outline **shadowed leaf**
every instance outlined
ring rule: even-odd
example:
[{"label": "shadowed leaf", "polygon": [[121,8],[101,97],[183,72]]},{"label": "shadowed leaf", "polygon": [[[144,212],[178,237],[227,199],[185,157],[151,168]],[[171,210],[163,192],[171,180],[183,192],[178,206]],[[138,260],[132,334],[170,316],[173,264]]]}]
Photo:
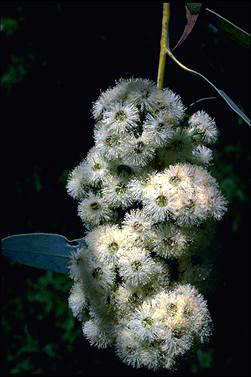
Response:
[{"label": "shadowed leaf", "polygon": [[205,9],[210,16],[224,32],[236,42],[244,47],[249,48],[250,48],[251,44],[251,35],[225,18],[211,9],[205,8]]},{"label": "shadowed leaf", "polygon": [[187,67],[179,61],[167,47],[166,48],[166,52],[173,60],[173,61],[183,69],[188,72],[207,82],[221,97],[230,107],[233,111],[237,113],[244,121],[246,123],[250,126],[250,120],[246,115],[233,101],[224,91],[219,89],[208,79],[200,73]]}]

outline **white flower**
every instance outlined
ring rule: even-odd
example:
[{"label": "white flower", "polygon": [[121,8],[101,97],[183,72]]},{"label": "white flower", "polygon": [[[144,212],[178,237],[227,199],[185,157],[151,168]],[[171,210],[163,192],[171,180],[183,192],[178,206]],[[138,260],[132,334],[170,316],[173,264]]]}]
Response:
[{"label": "white flower", "polygon": [[95,319],[90,319],[89,321],[83,322],[82,330],[84,335],[89,341],[91,345],[94,345],[99,348],[107,348],[107,347],[112,345],[113,341],[113,338],[111,330],[111,326],[105,326],[102,322],[102,321]]},{"label": "white flower", "polygon": [[83,170],[86,181],[91,186],[100,183],[102,184],[108,178],[106,178],[109,173],[110,172],[108,163],[106,162],[96,147],[92,147],[87,154],[86,158],[83,163]]},{"label": "white flower", "polygon": [[95,257],[95,259],[101,263],[105,263],[112,266],[117,260],[118,256],[118,252],[122,246],[121,245],[123,237],[121,230],[115,225],[103,225],[98,227],[98,228],[87,233],[85,240],[88,246]]},{"label": "white flower", "polygon": [[202,111],[198,111],[192,115],[189,119],[189,125],[188,132],[191,134],[192,138],[200,144],[201,142],[209,144],[215,143],[218,137],[218,130],[215,123],[214,119],[211,118],[205,111],[201,110]]},{"label": "white flower", "polygon": [[194,155],[193,162],[196,164],[200,164],[207,165],[211,164],[213,157],[213,153],[211,149],[203,145],[199,145],[192,151],[193,157]]},{"label": "white flower", "polygon": [[164,223],[158,225],[152,233],[152,250],[162,257],[167,259],[172,258],[178,258],[189,251],[193,238],[193,234],[190,230],[183,227],[178,227],[177,225]]},{"label": "white flower", "polygon": [[121,86],[117,85],[112,88],[108,88],[106,91],[102,92],[97,100],[93,104],[92,112],[93,116],[96,120],[100,120],[102,117],[103,112],[108,109],[116,102],[122,99],[121,92]]},{"label": "white flower", "polygon": [[95,130],[94,134],[94,138],[96,145],[97,149],[101,156],[103,156],[106,161],[120,160],[123,150],[121,147],[121,140],[118,135],[115,134],[108,130],[103,127],[97,130]]},{"label": "white flower", "polygon": [[112,217],[113,213],[106,202],[105,202],[99,197],[98,197],[92,193],[89,193],[87,198],[85,199],[81,202],[80,203],[78,207],[78,213],[88,229],[90,229],[100,224],[105,221],[109,221]]},{"label": "white flower", "polygon": [[130,191],[128,188],[128,184],[127,186],[126,181],[113,176],[110,176],[109,180],[106,183],[103,188],[102,192],[104,201],[108,202],[111,208],[112,207],[120,207],[125,208],[129,206],[133,203],[133,199]]},{"label": "white flower", "polygon": [[119,272],[126,286],[131,287],[142,287],[157,279],[162,274],[167,274],[167,268],[165,268],[164,264],[160,262],[156,262],[150,257],[149,253],[145,248],[136,246],[138,247],[132,247],[119,250]]},{"label": "white flower", "polygon": [[81,314],[83,310],[87,305],[87,301],[84,286],[82,282],[78,281],[76,281],[72,287],[70,293],[68,300],[69,304],[69,306],[73,312],[73,316],[78,318],[81,319]]},{"label": "white flower", "polygon": [[123,137],[123,135],[131,131],[136,127],[139,120],[139,111],[137,107],[132,104],[115,103],[110,110],[105,111],[103,115],[103,119],[102,121],[105,126],[110,132]]},{"label": "white flower", "polygon": [[131,166],[132,168],[136,167],[143,167],[149,163],[153,159],[155,154],[156,146],[151,138],[151,135],[143,132],[141,136],[137,137],[131,136],[123,138],[121,142],[121,152],[122,150],[121,157],[122,161],[127,165]]},{"label": "white flower", "polygon": [[151,235],[152,223],[150,219],[146,217],[142,210],[138,209],[132,209],[132,210],[126,213],[124,218],[122,222],[124,232],[134,232],[139,236],[140,236],[143,241],[148,242]]},{"label": "white flower", "polygon": [[86,179],[85,160],[81,163],[71,171],[68,177],[66,188],[69,195],[73,197],[75,199],[82,199],[87,196],[88,189],[87,188],[88,181]]},{"label": "white flower", "polygon": [[[198,111],[189,118],[185,116],[185,108],[179,96],[169,89],[160,89],[150,80],[140,78],[117,81],[115,86],[104,91],[93,105],[94,129],[94,145],[78,166],[70,173],[67,184],[67,191],[74,198],[81,200],[77,210],[88,230],[84,238],[86,244],[69,257],[69,275],[74,281],[68,301],[74,316],[83,322],[83,333],[92,345],[102,348],[114,345],[117,353],[121,360],[132,367],[156,370],[160,368],[173,370],[178,359],[198,343],[207,340],[211,331],[211,320],[206,301],[197,289],[206,291],[213,259],[208,247],[214,235],[212,230],[216,220],[220,220],[226,210],[226,201],[220,191],[217,181],[205,168],[212,162],[212,151],[206,145],[217,141],[218,131],[213,119],[205,111]],[[88,310],[88,320],[84,322]]]},{"label": "white flower", "polygon": [[150,139],[156,146],[161,147],[168,143],[173,137],[175,131],[172,127],[172,123],[170,125],[169,114],[163,111],[162,111],[155,116],[148,114],[144,123],[143,124],[143,132],[150,135]]},{"label": "white flower", "polygon": [[185,113],[185,108],[181,100],[180,96],[176,94],[168,88],[161,90],[156,88],[150,95],[149,102],[151,102],[153,111],[152,112],[153,114],[157,114],[160,112],[164,111],[169,120],[169,124],[175,125],[179,123],[184,117]]},{"label": "white flower", "polygon": [[139,107],[141,111],[149,110],[148,109],[152,107],[151,106],[152,102],[149,98],[151,93],[155,89],[154,84],[152,81],[146,79],[136,78],[137,79],[120,80],[118,85],[123,87],[126,100]]}]

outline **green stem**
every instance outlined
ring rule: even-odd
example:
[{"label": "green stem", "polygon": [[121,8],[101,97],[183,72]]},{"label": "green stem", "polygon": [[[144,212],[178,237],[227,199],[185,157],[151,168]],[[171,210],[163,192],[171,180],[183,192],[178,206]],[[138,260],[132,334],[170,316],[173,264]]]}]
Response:
[{"label": "green stem", "polygon": [[170,3],[163,3],[163,8],[162,25],[162,29],[160,45],[160,50],[159,65],[158,69],[157,86],[158,88],[163,89],[164,83],[164,78],[166,62],[166,58],[168,43],[168,28],[170,16]]}]

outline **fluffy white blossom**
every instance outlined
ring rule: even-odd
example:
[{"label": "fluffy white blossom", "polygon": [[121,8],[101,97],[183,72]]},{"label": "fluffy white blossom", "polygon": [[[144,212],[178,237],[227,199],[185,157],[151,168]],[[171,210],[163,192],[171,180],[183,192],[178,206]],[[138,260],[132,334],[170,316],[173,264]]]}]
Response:
[{"label": "fluffy white blossom", "polygon": [[84,162],[83,162],[73,169],[70,173],[68,177],[66,188],[69,195],[73,197],[75,199],[82,199],[87,196],[87,191],[88,193],[87,186],[87,182],[85,174],[85,166]]},{"label": "fluffy white blossom", "polygon": [[97,196],[92,193],[89,193],[87,197],[81,202],[80,203],[78,207],[78,213],[88,229],[90,229],[102,223],[103,222],[110,220],[112,217],[112,211],[109,206],[108,203],[104,202],[101,198]]},{"label": "fluffy white blossom", "polygon": [[111,335],[110,329],[106,326],[100,321],[93,319],[91,319],[83,323],[82,329],[83,333],[85,336],[89,341],[91,345],[94,345],[99,348],[106,348],[111,345],[112,345],[113,341],[113,337]]},{"label": "fluffy white blossom", "polygon": [[189,126],[188,131],[191,135],[193,139],[199,143],[204,142],[202,143],[210,144],[215,143],[218,137],[218,129],[216,126],[214,119],[209,116],[205,111],[201,110],[202,111],[198,111],[192,115],[189,119]]},{"label": "fluffy white blossom", "polygon": [[73,313],[73,315],[81,320],[81,316],[83,309],[87,306],[87,302],[84,285],[81,281],[75,281],[75,282],[71,289],[70,294],[68,299],[69,305]]},{"label": "fluffy white blossom", "polygon": [[149,253],[146,248],[140,247],[131,247],[129,248],[121,249],[119,253],[119,272],[125,285],[129,287],[143,287],[157,279],[158,280],[159,275],[165,275],[167,281],[168,279],[168,268],[165,264],[161,262],[155,261],[150,257]]},{"label": "fluffy white blossom", "polygon": [[161,91],[150,79],[132,78],[118,81],[115,86],[103,91],[93,105],[92,112],[94,120],[94,145],[81,162],[69,175],[67,189],[69,195],[79,200],[78,211],[87,231],[84,237],[85,243],[69,257],[69,275],[73,282],[68,301],[74,316],[82,322],[83,334],[90,344],[100,348],[114,346],[117,355],[124,363],[135,368],[146,368],[152,370],[176,368],[177,361],[186,353],[194,349],[195,344],[206,342],[211,333],[212,321],[202,292],[208,292],[214,265],[214,249],[211,245],[214,235],[214,224],[221,219],[226,210],[226,201],[215,178],[206,169],[212,162],[212,151],[207,145],[217,142],[218,130],[214,121],[205,111],[199,111],[188,117],[180,97],[168,88]]},{"label": "fluffy white blossom", "polygon": [[213,153],[211,149],[203,145],[199,145],[193,149],[192,152],[193,156],[193,160],[195,164],[209,165],[212,163],[213,157]]},{"label": "fluffy white blossom", "polygon": [[139,120],[139,111],[137,107],[132,104],[125,105],[121,103],[115,103],[111,109],[104,112],[102,121],[106,128],[113,134],[124,136],[127,132],[132,132],[135,127],[136,127]]}]

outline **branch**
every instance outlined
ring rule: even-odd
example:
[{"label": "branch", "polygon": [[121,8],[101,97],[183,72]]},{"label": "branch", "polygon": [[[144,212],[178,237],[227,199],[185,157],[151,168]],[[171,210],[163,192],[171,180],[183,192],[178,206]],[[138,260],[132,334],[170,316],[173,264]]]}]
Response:
[{"label": "branch", "polygon": [[168,45],[168,28],[170,16],[170,3],[163,3],[163,10],[162,25],[162,29],[160,45],[160,50],[159,65],[158,69],[157,86],[158,88],[163,89],[164,81],[164,77],[166,61],[166,48]]}]

